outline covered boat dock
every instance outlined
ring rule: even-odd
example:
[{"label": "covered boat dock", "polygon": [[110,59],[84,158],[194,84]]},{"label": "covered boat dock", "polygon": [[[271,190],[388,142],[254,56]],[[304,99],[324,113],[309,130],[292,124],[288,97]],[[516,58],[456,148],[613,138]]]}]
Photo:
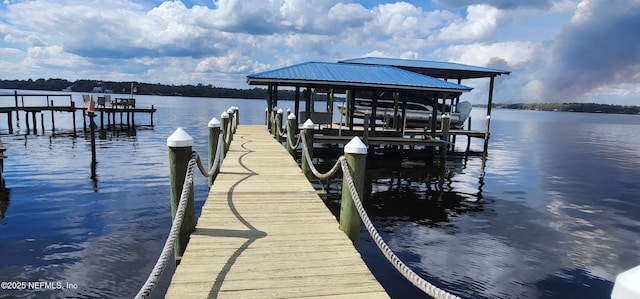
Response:
[{"label": "covered boat dock", "polygon": [[[366,136],[371,145],[410,145],[433,146],[448,150],[450,144],[454,143],[456,134],[468,136],[467,152],[472,137],[485,139],[485,152],[489,135],[489,126],[488,119],[484,130],[471,130],[469,120],[466,128],[448,130],[447,135],[439,126],[440,115],[453,113],[459,103],[461,94],[473,89],[460,84],[463,79],[480,78],[490,78],[490,89],[488,101],[487,115],[490,115],[494,81],[495,77],[509,72],[500,70],[450,63],[382,58],[359,58],[336,63],[324,62],[308,62],[246,76],[248,84],[268,86],[267,112],[275,114],[278,104],[278,88],[295,88],[295,114],[300,124],[310,118],[318,127],[315,141],[325,143],[345,143],[354,135]],[[376,115],[376,110],[383,95],[392,99],[394,106],[393,117],[376,123],[376,118],[365,115],[362,123],[356,124],[356,116],[355,105],[356,99],[367,99],[371,104],[370,115]],[[407,128],[407,105],[409,101],[418,102],[435,108],[431,110],[430,124],[421,128]],[[334,120],[333,102],[337,95],[344,95],[345,121],[337,124],[336,130]],[[314,100],[322,97],[327,101],[326,111],[314,111]],[[301,99],[305,100],[304,108],[301,112],[300,105]],[[267,123],[270,130],[276,124]],[[449,82],[448,79],[456,79],[458,83]]]}]

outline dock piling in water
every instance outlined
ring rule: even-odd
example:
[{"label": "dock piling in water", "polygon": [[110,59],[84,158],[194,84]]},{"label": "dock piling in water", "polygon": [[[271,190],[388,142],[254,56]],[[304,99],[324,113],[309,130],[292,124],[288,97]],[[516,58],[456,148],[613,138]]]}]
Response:
[{"label": "dock piling in water", "polygon": [[[366,172],[366,167],[367,147],[357,136],[344,146],[344,155],[351,171],[351,175],[353,178],[357,193],[360,198],[364,198],[364,191]],[[340,229],[348,235],[356,248],[358,247],[360,232],[361,220],[346,182],[347,178],[347,174],[343,174],[342,193],[340,213]]]},{"label": "dock piling in water", "polygon": [[296,141],[294,141],[294,139],[296,135],[297,125],[297,120],[296,116],[292,113],[290,113],[287,117],[287,137],[286,148],[289,153],[289,154],[293,156],[296,150],[291,143]]},{"label": "dock piling in water", "polygon": [[[175,218],[177,209],[179,204],[189,162],[192,152],[193,138],[181,128],[178,128],[167,140],[169,156],[169,166],[172,220]],[[174,252],[177,264],[185,250],[188,243],[190,234],[195,230],[195,210],[193,186],[191,184],[188,201],[181,229],[174,245]]]},{"label": "dock piling in water", "polygon": [[[215,117],[210,120],[208,124],[209,131],[209,135],[208,166],[210,170],[213,165],[217,153],[218,147],[218,142],[220,134],[220,128],[221,124],[219,120]],[[209,189],[212,185],[218,173],[214,173],[213,175],[208,178],[209,184]]]},{"label": "dock piling in water", "polygon": [[304,145],[308,150],[303,150],[301,161],[302,171],[308,179],[314,176],[311,171],[310,166],[307,161],[306,155],[309,154],[309,159],[310,161],[313,157],[314,131],[315,125],[311,119],[307,119],[303,125],[303,133],[306,141]]}]

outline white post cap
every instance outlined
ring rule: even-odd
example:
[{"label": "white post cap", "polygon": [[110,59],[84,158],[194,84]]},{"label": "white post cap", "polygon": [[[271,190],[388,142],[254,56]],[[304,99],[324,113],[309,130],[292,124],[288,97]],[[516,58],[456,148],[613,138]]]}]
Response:
[{"label": "white post cap", "polygon": [[225,111],[221,113],[221,119],[227,119],[229,118],[229,114]]},{"label": "white post cap", "polygon": [[358,136],[355,136],[352,140],[347,143],[344,148],[344,153],[353,154],[367,154],[367,146],[362,142]]},{"label": "white post cap", "polygon": [[308,120],[303,123],[303,129],[314,129],[315,125],[311,119],[306,119]]},{"label": "white post cap", "polygon": [[232,109],[233,107],[234,111],[238,111],[239,109],[240,108],[236,106],[232,106]]},{"label": "white post cap", "polygon": [[289,109],[288,107],[286,111],[288,112],[286,113],[288,113],[292,112],[291,111],[290,107]]},{"label": "white post cap", "polygon": [[278,115],[279,114],[283,114],[283,110],[281,108],[277,110]]},{"label": "white post cap", "polygon": [[443,114],[442,118],[450,118],[451,117],[448,113],[444,113],[446,114]]},{"label": "white post cap", "polygon": [[487,120],[491,118],[490,114],[489,116],[488,114],[486,117]]},{"label": "white post cap", "polygon": [[287,119],[290,120],[295,120],[296,118],[296,116],[292,113],[288,115]]},{"label": "white post cap", "polygon": [[174,133],[167,138],[167,146],[170,147],[191,147],[193,144],[193,138],[185,131],[181,128],[178,128]]},{"label": "white post cap", "polygon": [[221,127],[221,123],[218,119],[214,117],[208,123],[208,127],[211,128],[219,128]]},{"label": "white post cap", "polygon": [[625,299],[640,298],[640,284],[637,282],[640,281],[640,265],[621,273],[617,275],[613,289],[611,295],[611,299]]},{"label": "white post cap", "polygon": [[235,111],[231,108],[229,108],[226,112],[229,114],[233,114],[234,112]]}]

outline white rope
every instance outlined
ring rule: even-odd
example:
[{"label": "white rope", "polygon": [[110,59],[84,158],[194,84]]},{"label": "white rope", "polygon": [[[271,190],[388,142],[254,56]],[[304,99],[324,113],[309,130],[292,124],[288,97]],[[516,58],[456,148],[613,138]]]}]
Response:
[{"label": "white rope", "polygon": [[224,156],[224,149],[222,144],[224,141],[222,135],[219,135],[219,138],[217,146],[216,154],[211,168],[207,171],[202,163],[199,155],[195,152],[197,159],[197,165],[200,172],[204,177],[210,177],[216,174],[219,170],[221,168]]},{"label": "white rope", "polygon": [[286,139],[289,146],[293,149],[297,149],[299,146],[302,139],[302,134],[299,134],[296,140],[296,142],[294,145],[291,137],[294,133],[293,134],[289,134],[290,129],[288,125],[285,128]]},{"label": "white rope", "polygon": [[191,186],[193,183],[193,176],[197,158],[194,154],[189,161],[179,203],[176,212],[170,231],[159,258],[156,263],[147,280],[135,297],[137,299],[148,298],[156,287],[161,276],[164,271],[169,260],[172,256],[173,246],[179,234],[187,206],[188,199],[190,194]]},{"label": "white rope", "polygon": [[337,172],[337,171],[340,167],[339,163],[337,161],[334,165],[328,172],[324,173],[320,173],[315,167],[312,161],[308,146],[307,147],[306,138],[304,134],[300,134],[302,137],[303,148],[304,154],[302,155],[306,157],[307,164],[314,175],[315,176],[321,180],[326,180],[334,176]]},{"label": "white rope", "polygon": [[425,280],[404,264],[395,254],[384,241],[367,215],[360,198],[357,193],[355,185],[352,178],[350,169],[344,156],[341,156],[338,161],[341,165],[343,173],[348,185],[349,192],[350,192],[355,206],[363,222],[369,233],[385,256],[401,274],[415,286],[436,299],[459,299],[461,298],[437,287]]}]

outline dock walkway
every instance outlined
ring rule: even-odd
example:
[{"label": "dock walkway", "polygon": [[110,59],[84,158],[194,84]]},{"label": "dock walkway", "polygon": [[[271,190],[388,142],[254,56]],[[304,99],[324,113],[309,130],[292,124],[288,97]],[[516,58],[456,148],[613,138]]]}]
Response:
[{"label": "dock walkway", "polygon": [[296,163],[281,145],[270,136],[264,126],[243,126],[238,128],[221,170],[210,191],[187,247],[166,294],[166,298],[377,298],[390,298],[369,270],[347,236],[338,227],[338,222],[321,200]]}]

